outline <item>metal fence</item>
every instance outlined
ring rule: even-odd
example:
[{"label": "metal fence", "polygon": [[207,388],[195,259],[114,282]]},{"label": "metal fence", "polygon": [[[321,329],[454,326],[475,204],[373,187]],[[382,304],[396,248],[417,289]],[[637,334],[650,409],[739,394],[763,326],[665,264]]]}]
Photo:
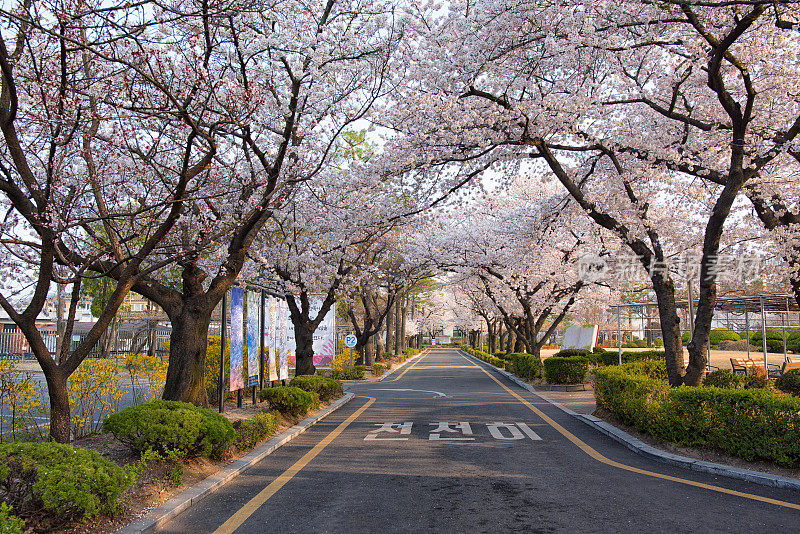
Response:
[{"label": "metal fence", "polygon": [[[137,352],[145,354],[164,355],[169,353],[166,343],[169,339],[172,327],[159,326],[155,328],[147,328],[135,330],[125,329],[116,330],[111,340],[102,340],[90,352],[89,357],[117,356],[133,352]],[[18,331],[0,331],[0,359],[35,359],[24,335]],[[53,357],[58,343],[58,332],[44,329],[41,333],[45,344]],[[87,336],[87,331],[72,335],[70,342],[70,350],[74,350]]]}]

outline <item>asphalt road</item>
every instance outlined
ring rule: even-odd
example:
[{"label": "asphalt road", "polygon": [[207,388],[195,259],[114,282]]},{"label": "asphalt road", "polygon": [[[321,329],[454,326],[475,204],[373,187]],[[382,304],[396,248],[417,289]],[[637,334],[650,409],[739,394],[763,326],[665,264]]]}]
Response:
[{"label": "asphalt road", "polygon": [[770,488],[667,466],[640,457],[550,405],[452,349],[439,349],[429,352],[394,381],[360,384],[351,389],[360,396],[164,527],[160,532],[181,533],[232,532],[242,533],[295,532],[738,532],[756,533],[797,532],[800,528],[800,492]]}]

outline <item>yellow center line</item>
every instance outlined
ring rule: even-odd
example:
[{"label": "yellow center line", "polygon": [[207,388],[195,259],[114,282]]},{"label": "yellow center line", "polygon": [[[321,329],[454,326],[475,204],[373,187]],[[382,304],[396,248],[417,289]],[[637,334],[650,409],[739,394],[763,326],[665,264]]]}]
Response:
[{"label": "yellow center line", "polygon": [[336,428],[295,463],[248,502],[224,523],[214,531],[214,534],[231,534],[240,526],[259,508],[288,482],[322,451],[329,444],[337,437],[357,418],[370,406],[375,402],[376,398],[366,397],[370,400],[341,423]]},{"label": "yellow center line", "polygon": [[[545,421],[549,425],[574,444],[589,456],[597,461],[607,465],[638,474],[705,489],[721,493],[772,504],[783,507],[800,510],[800,504],[793,503],[742,492],[678,477],[663,474],[631,466],[609,459],[566,429],[543,412],[504,384],[484,368],[480,367],[482,371],[507,392]],[[458,354],[463,358],[472,363],[467,357]]]},{"label": "yellow center line", "polygon": [[[429,355],[423,352],[420,356],[416,362],[409,366],[397,377],[390,380],[386,380],[383,382],[393,382],[398,380],[401,378],[409,371],[415,366],[420,363],[423,359]],[[425,350],[428,351],[428,349]]]}]

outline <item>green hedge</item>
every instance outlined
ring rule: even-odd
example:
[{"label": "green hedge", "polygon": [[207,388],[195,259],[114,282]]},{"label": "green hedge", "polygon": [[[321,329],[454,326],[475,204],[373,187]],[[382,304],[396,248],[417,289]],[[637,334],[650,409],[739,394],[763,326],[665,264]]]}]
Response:
[{"label": "green hedge", "polygon": [[546,382],[554,384],[571,384],[582,383],[585,381],[589,366],[589,359],[582,357],[558,357],[554,356],[544,360],[544,371]]},{"label": "green hedge", "polygon": [[726,369],[720,369],[709,373],[705,377],[703,381],[703,385],[709,387],[716,387],[724,389],[735,389],[739,388],[743,385],[744,379],[730,370]]},{"label": "green hedge", "polygon": [[306,391],[317,393],[321,401],[328,401],[343,394],[342,381],[317,375],[301,375],[295,377],[289,382],[289,386],[298,387]]},{"label": "green hedge", "polygon": [[259,390],[259,396],[260,400],[268,402],[271,409],[277,410],[283,414],[294,416],[301,416],[306,414],[310,408],[315,408],[319,403],[319,396],[314,392],[306,391],[297,387],[289,386],[280,386]]},{"label": "green hedge", "polygon": [[[767,329],[767,346],[769,352],[779,353],[783,353],[783,333],[782,329]],[[787,351],[795,353],[800,353],[800,332],[787,329],[786,334]],[[750,331],[750,344],[758,347],[762,346],[763,336],[762,331]],[[745,338],[746,332],[741,335],[741,338]]]},{"label": "green hedge", "polygon": [[614,413],[623,423],[628,424],[659,439],[677,442],[688,446],[716,448],[750,461],[758,459],[769,460],[788,467],[800,467],[800,399],[776,393],[767,389],[723,389],[715,387],[688,387],[670,388],[666,381],[640,373],[642,362],[603,368],[595,371],[595,396],[598,405]]},{"label": "green hedge", "polygon": [[[622,354],[622,360],[623,364],[638,361],[657,361],[665,359],[665,351],[647,350],[649,351],[624,351]],[[612,365],[618,365],[619,361],[619,355],[618,351],[610,351],[599,354],[599,358],[602,363],[607,366]]]},{"label": "green hedge", "polygon": [[582,349],[566,348],[568,349],[563,349],[558,352],[553,356],[557,357],[588,357],[592,352],[586,349]]},{"label": "green hedge", "polygon": [[364,379],[364,365],[356,365],[351,369],[333,369],[328,372],[330,378],[338,380],[360,380]]},{"label": "green hedge", "polygon": [[509,356],[513,357],[512,361],[515,374],[526,380],[541,379],[543,374],[543,367],[542,360],[538,357],[530,354],[518,353],[513,353]]},{"label": "green hedge", "polygon": [[253,448],[261,441],[275,432],[278,424],[279,417],[277,412],[265,412],[263,411],[256,414],[252,419],[236,421],[233,425],[235,432],[235,438],[233,442],[234,447],[242,452]]},{"label": "green hedge", "polygon": [[796,396],[800,396],[800,369],[791,369],[780,376],[775,382],[775,387],[781,391]]},{"label": "green hedge", "polygon": [[0,485],[3,489],[3,499],[18,514],[24,517],[31,514],[59,523],[90,518],[100,514],[115,514],[121,494],[137,479],[132,470],[126,470],[103,457],[95,451],[65,444],[51,443],[16,442],[0,445]]},{"label": "green hedge", "polygon": [[188,456],[202,456],[217,458],[223,457],[235,435],[234,429],[229,421],[217,412],[182,402],[161,400],[156,400],[137,406],[132,406],[109,416],[103,423],[103,430],[112,433],[120,440],[136,452],[141,453],[150,449],[165,455],[171,452],[181,452]]}]

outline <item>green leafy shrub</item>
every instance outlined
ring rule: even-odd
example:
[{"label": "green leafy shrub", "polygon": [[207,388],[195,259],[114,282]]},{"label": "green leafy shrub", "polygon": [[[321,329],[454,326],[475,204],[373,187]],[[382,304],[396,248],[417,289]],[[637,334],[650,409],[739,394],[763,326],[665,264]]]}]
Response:
[{"label": "green leafy shrub", "polygon": [[711,387],[715,387],[723,389],[737,389],[743,385],[743,378],[727,369],[720,369],[709,373],[705,377],[703,381],[703,386]]},{"label": "green leafy shrub", "polygon": [[656,337],[653,341],[653,343],[655,347],[659,348],[663,347],[664,343],[663,342],[663,338],[659,337]]},{"label": "green leafy shrub", "polygon": [[585,381],[588,372],[589,360],[583,357],[570,357],[566,358],[553,356],[544,360],[544,370],[545,378],[548,383],[559,384],[572,384],[581,383]]},{"label": "green leafy shrub", "polygon": [[602,354],[606,352],[608,352],[604,348],[599,346],[595,346],[592,352],[595,354]]},{"label": "green leafy shrub", "polygon": [[343,393],[342,385],[341,381],[335,379],[314,375],[301,375],[295,377],[289,382],[289,386],[298,387],[306,391],[317,393],[321,401],[328,401],[339,396]]},{"label": "green leafy shrub", "polygon": [[[655,351],[649,350],[647,351],[626,351],[622,353],[622,360],[623,364],[638,361],[655,361],[664,360],[665,356],[664,351]],[[605,365],[618,365],[619,361],[619,353],[615,351],[601,353],[599,356],[600,361]]]},{"label": "green leafy shrub", "polygon": [[563,349],[558,352],[553,356],[557,357],[587,357],[590,353],[590,351],[586,349],[582,349],[566,348],[568,349]]},{"label": "green leafy shrub", "polygon": [[682,334],[681,339],[683,345],[686,346],[691,341],[691,337],[692,333],[688,331],[687,331]]},{"label": "green leafy shrub", "polygon": [[372,368],[372,372],[374,376],[380,376],[386,371],[386,367],[385,366],[381,364],[375,363]]},{"label": "green leafy shrub", "polygon": [[642,362],[618,366],[609,366],[595,371],[594,388],[597,404],[613,413],[624,423],[629,424],[660,439],[673,441],[689,446],[715,448],[751,461],[757,459],[769,460],[788,467],[800,466],[800,399],[775,393],[766,389],[723,389],[715,387],[688,387],[670,388],[666,381],[640,374],[636,366],[651,364]]},{"label": "green leafy shrub", "polygon": [[238,450],[243,451],[251,449],[257,445],[260,441],[274,433],[279,421],[279,416],[277,412],[269,412],[261,411],[255,415],[252,419],[237,421],[232,424],[236,433],[233,444]]},{"label": "green leafy shrub", "polygon": [[360,380],[364,379],[364,365],[356,365],[351,369],[346,368],[342,369],[332,369],[329,373],[329,377],[333,379],[340,380]]},{"label": "green leafy shrub", "polygon": [[260,400],[268,402],[271,409],[278,410],[281,414],[293,416],[302,416],[306,414],[309,409],[317,407],[319,403],[319,396],[314,392],[306,391],[297,387],[289,386],[280,386],[276,387],[263,389],[259,391],[259,396]]},{"label": "green leafy shrub", "polygon": [[26,522],[23,519],[12,514],[12,508],[5,501],[0,504],[0,534],[22,534]]},{"label": "green leafy shrub", "polygon": [[[219,394],[219,379],[221,336],[210,335],[206,337],[208,342],[204,367],[204,382],[208,399],[217,399]],[[225,350],[225,364],[224,377],[230,377],[229,367],[230,365],[230,340],[227,338]]]},{"label": "green leafy shrub", "polygon": [[31,515],[43,516],[55,522],[60,523],[76,519],[86,519],[101,514],[112,514],[116,512],[120,496],[135,480],[135,475],[103,457],[98,452],[70,445],[54,443],[16,442],[0,445],[0,492],[4,497],[4,501],[23,517]]},{"label": "green leafy shrub", "polygon": [[796,396],[800,396],[800,369],[791,369],[781,375],[775,382],[775,387],[781,391]]},{"label": "green leafy shrub", "polygon": [[[767,329],[767,347],[769,352],[778,353],[782,353],[784,349],[783,333],[783,329]],[[786,330],[786,339],[787,351],[798,353],[800,352],[800,332],[793,330]],[[759,330],[750,332],[750,344],[759,347],[763,345],[763,333]],[[740,337],[745,338],[746,333]]]},{"label": "green leafy shrub", "polygon": [[721,341],[738,341],[742,338],[735,332],[727,329],[714,329],[710,331],[709,341],[712,347],[717,347]]},{"label": "green leafy shrub", "polygon": [[543,369],[542,361],[539,357],[530,354],[512,353],[511,355],[515,374],[526,380],[540,379],[542,377]]},{"label": "green leafy shrub", "polygon": [[209,409],[198,407],[188,403],[173,401],[157,400],[137,406],[132,406],[108,417],[103,424],[103,430],[111,433],[133,450],[140,453],[150,449],[166,456],[171,451],[182,451],[187,457],[202,456],[217,458],[223,457],[235,434],[231,423],[221,415]]}]

